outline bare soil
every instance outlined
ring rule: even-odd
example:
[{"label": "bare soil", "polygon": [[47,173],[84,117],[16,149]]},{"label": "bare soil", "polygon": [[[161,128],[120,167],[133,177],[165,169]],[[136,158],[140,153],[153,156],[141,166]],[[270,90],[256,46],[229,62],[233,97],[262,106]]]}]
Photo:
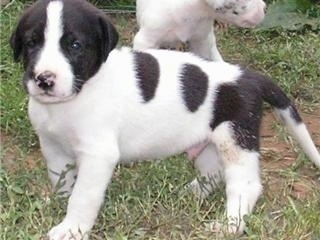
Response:
[{"label": "bare soil", "polygon": [[[299,199],[305,199],[314,190],[320,176],[315,173],[314,169],[310,168],[310,165],[299,167],[299,178],[291,182],[286,182],[285,170],[297,165],[297,159],[298,155],[297,151],[299,148],[295,142],[296,141],[291,141],[291,137],[287,138],[279,133],[279,128],[274,126],[279,122],[272,112],[267,112],[264,116],[261,131],[261,147],[264,187],[271,190],[266,192],[270,195],[277,195],[286,188],[289,188],[291,197]],[[320,148],[320,107],[316,107],[312,113],[300,113],[318,149]]]}]

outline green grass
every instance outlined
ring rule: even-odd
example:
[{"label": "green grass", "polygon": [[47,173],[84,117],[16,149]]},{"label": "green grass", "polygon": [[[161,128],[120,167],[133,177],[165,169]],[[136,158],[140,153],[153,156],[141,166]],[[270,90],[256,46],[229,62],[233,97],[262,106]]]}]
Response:
[{"label": "green grass", "polygon": [[11,33],[19,17],[19,13],[24,9],[24,5],[21,2],[17,1],[1,10],[0,23],[1,21],[1,36],[0,40],[1,45],[0,64],[1,81],[0,88],[0,93],[1,101],[0,105],[1,117],[1,129],[2,133],[8,134],[17,139],[17,141],[27,148],[35,144],[36,141],[26,114],[27,102],[26,93],[22,86],[22,70],[21,65],[14,63],[12,59],[12,51],[9,44]]},{"label": "green grass", "polygon": [[[197,175],[191,164],[180,155],[161,162],[138,163],[133,166],[118,166],[107,192],[106,202],[100,213],[92,234],[92,239],[113,239],[117,240],[132,239],[191,239],[269,239],[320,240],[320,200],[319,182],[320,172],[311,165],[294,145],[294,155],[297,160],[289,160],[295,164],[284,165],[279,152],[264,155],[262,176],[265,190],[252,215],[247,218],[248,224],[247,235],[240,237],[226,236],[220,237],[206,230],[206,225],[211,220],[223,217],[225,195],[222,187],[206,199],[200,201],[183,187]],[[6,240],[19,239],[40,239],[55,224],[62,220],[66,207],[66,200],[56,196],[51,190],[42,156],[39,153],[37,141],[27,118],[27,101],[21,82],[23,72],[21,66],[13,62],[8,40],[24,5],[17,0],[1,11],[1,83],[0,88],[1,104],[1,133],[2,137],[0,178],[1,190],[0,239]],[[315,112],[320,120],[320,42],[318,33],[307,30],[303,32],[284,32],[280,31],[264,32],[228,28],[227,30],[217,32],[219,47],[225,59],[260,71],[275,79],[298,104],[304,112]],[[132,15],[113,16],[122,37],[121,44],[131,44],[131,38],[136,28]],[[291,145],[285,132],[276,125],[280,139],[285,139]],[[297,197],[296,184],[303,186],[303,197]],[[123,2],[124,6],[132,3]],[[277,167],[272,169],[274,163]]]}]

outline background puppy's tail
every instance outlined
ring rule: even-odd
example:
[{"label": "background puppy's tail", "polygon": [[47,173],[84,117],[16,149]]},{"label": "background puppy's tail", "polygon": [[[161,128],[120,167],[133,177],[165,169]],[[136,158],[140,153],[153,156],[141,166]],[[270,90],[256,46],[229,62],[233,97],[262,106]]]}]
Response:
[{"label": "background puppy's tail", "polygon": [[275,110],[291,133],[300,145],[303,150],[313,163],[318,167],[320,167],[320,155],[313,141],[295,106],[286,95],[274,82],[269,79],[265,77],[260,75],[256,75],[256,79],[257,83],[260,87],[261,92],[263,100],[267,102],[276,109]]}]

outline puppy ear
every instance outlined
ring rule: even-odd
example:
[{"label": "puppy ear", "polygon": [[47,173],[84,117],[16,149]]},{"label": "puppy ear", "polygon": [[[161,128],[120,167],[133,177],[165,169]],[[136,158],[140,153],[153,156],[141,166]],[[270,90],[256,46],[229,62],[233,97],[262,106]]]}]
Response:
[{"label": "puppy ear", "polygon": [[99,24],[101,28],[102,32],[102,46],[103,56],[104,60],[106,60],[109,54],[116,46],[117,45],[119,36],[117,31],[115,27],[113,25],[107,18],[108,17],[100,17],[99,20]]},{"label": "puppy ear", "polygon": [[14,61],[18,62],[20,59],[22,53],[23,47],[23,42],[20,34],[19,33],[19,25],[14,32],[12,34],[10,40],[10,45],[13,50],[13,55]]}]

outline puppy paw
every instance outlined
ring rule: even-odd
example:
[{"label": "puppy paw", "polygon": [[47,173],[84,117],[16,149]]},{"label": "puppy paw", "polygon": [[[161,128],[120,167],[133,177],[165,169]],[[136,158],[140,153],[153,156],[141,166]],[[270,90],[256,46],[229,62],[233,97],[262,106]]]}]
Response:
[{"label": "puppy paw", "polygon": [[211,191],[212,190],[207,188],[210,187],[205,184],[200,183],[198,179],[197,178],[193,180],[193,181],[186,185],[186,189],[190,190],[194,195],[200,198],[206,198],[210,193]]},{"label": "puppy paw", "polygon": [[239,235],[243,234],[244,228],[244,226],[240,226],[232,222],[230,223],[229,224],[217,221],[213,221],[206,226],[207,230],[218,234],[219,235],[223,236],[232,234],[233,235]]},{"label": "puppy paw", "polygon": [[88,240],[89,238],[89,234],[90,228],[84,226],[84,225],[77,223],[69,223],[63,222],[54,227],[49,231],[48,236],[49,240]]}]

